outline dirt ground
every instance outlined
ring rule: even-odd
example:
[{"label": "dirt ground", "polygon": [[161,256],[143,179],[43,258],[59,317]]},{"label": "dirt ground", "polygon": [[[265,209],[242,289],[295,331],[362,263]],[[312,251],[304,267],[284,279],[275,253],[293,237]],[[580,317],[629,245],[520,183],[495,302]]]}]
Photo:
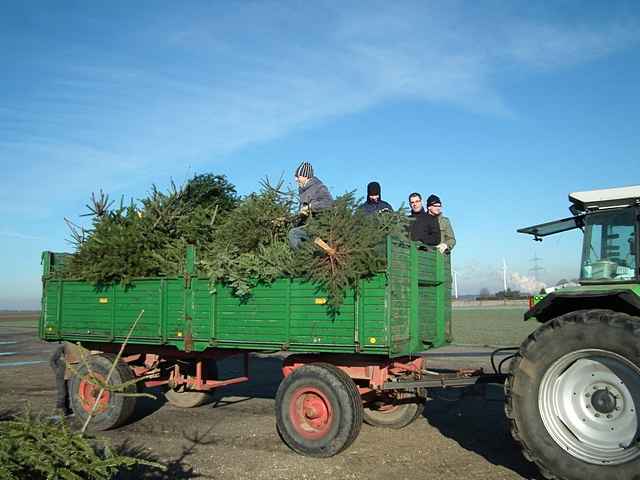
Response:
[{"label": "dirt ground", "polygon": [[[488,385],[482,389],[433,391],[423,416],[403,430],[389,430],[363,426],[359,437],[349,449],[335,457],[327,459],[313,459],[296,455],[282,443],[275,429],[274,398],[281,376],[280,369],[282,358],[278,356],[253,356],[250,369],[251,382],[220,389],[212,403],[195,409],[183,410],[167,404],[161,394],[154,400],[140,400],[134,420],[118,430],[100,433],[99,437],[134,454],[159,461],[169,468],[163,473],[145,468],[121,478],[186,479],[202,478],[225,479],[402,479],[432,478],[445,480],[465,478],[482,479],[543,479],[535,467],[524,459],[508,433],[503,412],[502,386]],[[54,380],[46,359],[56,345],[39,342],[35,328],[0,321],[0,411],[18,412],[29,402],[33,411],[51,412],[54,402]],[[430,351],[431,366],[438,367],[478,366],[487,364],[487,350],[455,347]],[[240,366],[230,359],[220,367],[223,373],[230,374]]]}]

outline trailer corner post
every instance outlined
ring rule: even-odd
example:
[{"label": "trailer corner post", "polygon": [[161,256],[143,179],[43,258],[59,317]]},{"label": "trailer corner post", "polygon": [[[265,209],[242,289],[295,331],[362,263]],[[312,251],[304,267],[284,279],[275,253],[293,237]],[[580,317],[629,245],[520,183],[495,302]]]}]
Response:
[{"label": "trailer corner post", "polygon": [[420,341],[419,314],[419,285],[418,262],[418,252],[416,243],[412,241],[409,254],[409,266],[410,288],[409,293],[410,297],[409,328],[409,333],[410,343],[409,347],[410,351],[420,350],[421,345]]},{"label": "trailer corner post", "polygon": [[192,287],[192,278],[195,274],[196,266],[196,251],[194,245],[188,245],[186,251],[184,282],[184,334],[183,339],[185,352],[191,352],[193,349],[193,340],[192,323],[195,297]]}]

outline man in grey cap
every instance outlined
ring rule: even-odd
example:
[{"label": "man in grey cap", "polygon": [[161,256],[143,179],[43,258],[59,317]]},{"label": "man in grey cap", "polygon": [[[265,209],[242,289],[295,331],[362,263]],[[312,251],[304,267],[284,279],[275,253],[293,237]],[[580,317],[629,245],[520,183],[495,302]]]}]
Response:
[{"label": "man in grey cap", "polygon": [[311,164],[307,162],[302,162],[296,169],[294,175],[299,188],[299,199],[300,209],[299,214],[302,225],[292,228],[289,232],[288,237],[289,245],[294,249],[299,248],[302,242],[308,240],[308,236],[304,228],[304,225],[309,217],[333,206],[333,199],[327,188],[314,174],[313,168]]}]

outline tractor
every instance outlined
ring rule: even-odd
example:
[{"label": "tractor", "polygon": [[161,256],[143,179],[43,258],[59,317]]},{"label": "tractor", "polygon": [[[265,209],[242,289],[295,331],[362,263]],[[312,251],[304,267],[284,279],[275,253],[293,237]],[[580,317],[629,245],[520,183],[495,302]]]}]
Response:
[{"label": "tractor", "polygon": [[530,299],[530,308],[525,314],[525,320],[535,319],[543,324],[524,341],[512,363],[505,385],[507,414],[513,437],[521,444],[526,459],[536,463],[546,478],[569,480],[597,479],[602,480],[640,479],[640,290],[640,269],[638,263],[640,236],[640,186],[574,192],[569,195],[571,217],[517,230],[540,241],[547,236],[576,229],[583,232],[582,255],[577,286],[568,286]]}]

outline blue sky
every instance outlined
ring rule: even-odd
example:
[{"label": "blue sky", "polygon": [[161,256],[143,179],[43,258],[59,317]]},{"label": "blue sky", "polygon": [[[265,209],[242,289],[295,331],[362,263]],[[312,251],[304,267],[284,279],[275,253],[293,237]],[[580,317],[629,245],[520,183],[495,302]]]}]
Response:
[{"label": "blue sky", "polygon": [[570,232],[538,244],[515,232],[516,228],[566,215],[570,191],[640,183],[640,93],[640,2],[455,2],[188,2],[24,2],[7,2],[0,17],[0,58],[4,67],[0,82],[0,309],[37,307],[40,294],[40,251],[68,251],[65,216],[79,223],[90,193],[102,188],[114,198],[143,196],[153,182],[163,187],[201,172],[225,173],[243,195],[255,189],[262,177],[290,176],[300,160],[310,161],[335,195],[354,189],[362,196],[367,182],[378,179],[387,200],[398,207],[411,191],[440,194],[459,239],[453,258],[463,292],[474,293],[484,286],[497,290],[502,259],[506,257],[514,288],[526,281],[534,254],[543,259],[542,280],[552,284],[562,277],[577,276],[579,235]]}]

